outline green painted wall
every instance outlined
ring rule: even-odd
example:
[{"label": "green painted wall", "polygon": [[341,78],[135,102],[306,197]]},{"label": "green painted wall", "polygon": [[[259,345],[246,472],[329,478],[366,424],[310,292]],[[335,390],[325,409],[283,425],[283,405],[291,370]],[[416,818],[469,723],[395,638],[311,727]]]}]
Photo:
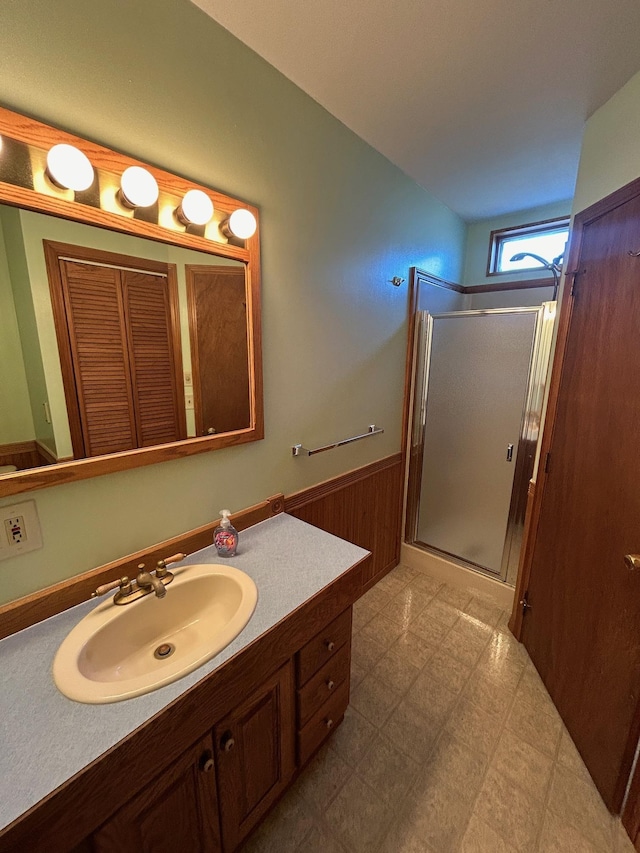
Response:
[{"label": "green painted wall", "polygon": [[[463,285],[468,286],[474,286],[490,283],[495,284],[501,280],[502,276],[487,276],[486,272],[490,237],[491,231],[564,216],[569,216],[571,211],[571,199],[565,201],[528,209],[502,216],[470,223],[468,227],[465,253]],[[504,278],[511,280],[528,280],[539,277],[539,273],[511,273]]]},{"label": "green painted wall", "polygon": [[575,214],[640,176],[640,71],[607,102],[591,116],[587,122],[584,136],[573,207]]},{"label": "green painted wall", "polygon": [[35,307],[30,286],[28,264],[21,224],[22,213],[16,208],[4,207],[0,212],[4,234],[7,263],[10,276],[19,331],[26,378],[26,390],[29,400],[35,438],[56,455],[56,447],[52,424],[47,422],[43,404],[48,400],[43,358],[38,333]]},{"label": "green painted wall", "polygon": [[0,314],[2,326],[0,336],[0,444],[31,440],[35,439],[35,433],[20,338],[18,322],[14,302],[14,298],[5,247],[4,232],[0,215]]},{"label": "green painted wall", "polygon": [[[223,505],[238,510],[279,491],[289,493],[400,450],[408,287],[388,284],[394,274],[406,278],[411,264],[448,279],[460,280],[465,226],[455,214],[420,188],[247,48],[185,0],[107,0],[89,6],[80,0],[5,0],[0,31],[0,103],[258,204],[261,209],[266,439],[262,442],[32,493],[43,527],[44,549],[0,563],[1,600],[8,600],[211,520]],[[386,428],[384,435],[308,459],[291,457],[291,445],[301,442],[311,446],[356,434],[374,422]]]}]

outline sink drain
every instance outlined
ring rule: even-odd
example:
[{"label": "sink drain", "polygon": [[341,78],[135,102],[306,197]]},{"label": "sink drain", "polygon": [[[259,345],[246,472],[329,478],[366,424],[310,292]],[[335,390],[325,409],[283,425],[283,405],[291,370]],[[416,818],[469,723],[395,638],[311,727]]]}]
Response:
[{"label": "sink drain", "polygon": [[165,643],[160,645],[155,649],[154,653],[154,657],[157,659],[162,660],[170,656],[174,653],[175,649],[174,645],[170,643]]}]

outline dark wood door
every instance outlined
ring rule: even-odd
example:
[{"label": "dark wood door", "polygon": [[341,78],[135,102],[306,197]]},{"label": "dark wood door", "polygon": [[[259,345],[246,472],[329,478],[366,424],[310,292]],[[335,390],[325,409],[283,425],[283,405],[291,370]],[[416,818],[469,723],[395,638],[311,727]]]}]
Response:
[{"label": "dark wood door", "polygon": [[210,736],[193,746],[177,761],[112,817],[93,837],[94,853],[176,853],[181,850],[190,853],[221,853],[213,753],[213,745]]},{"label": "dark wood door", "polygon": [[194,409],[197,435],[205,435],[210,432],[221,433],[249,428],[251,422],[248,339],[248,324],[246,300],[245,266],[204,266],[186,265],[186,269],[194,395]]},{"label": "dark wood door", "polygon": [[640,694],[640,571],[630,571],[624,555],[640,553],[640,256],[640,195],[629,198],[628,191],[619,203],[608,199],[577,220],[571,261],[577,271],[574,294],[564,308],[571,311],[560,379],[546,475],[542,478],[543,494],[528,587],[528,603],[522,638],[609,809],[619,812],[638,736],[638,701]]},{"label": "dark wood door", "polygon": [[217,753],[216,758],[222,835],[225,850],[234,850],[266,813],[291,780],[295,767],[294,740],[293,669],[290,662],[279,670],[215,727],[214,734]]}]

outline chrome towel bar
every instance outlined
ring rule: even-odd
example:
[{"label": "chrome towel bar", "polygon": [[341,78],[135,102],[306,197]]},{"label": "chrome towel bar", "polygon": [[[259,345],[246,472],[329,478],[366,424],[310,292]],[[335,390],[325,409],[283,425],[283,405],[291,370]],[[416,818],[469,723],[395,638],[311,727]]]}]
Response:
[{"label": "chrome towel bar", "polygon": [[310,456],[329,450],[378,434],[383,433],[384,429],[373,424],[369,426],[367,432],[318,448],[312,450],[305,448],[300,444],[292,446],[292,455],[295,457],[303,455]]}]

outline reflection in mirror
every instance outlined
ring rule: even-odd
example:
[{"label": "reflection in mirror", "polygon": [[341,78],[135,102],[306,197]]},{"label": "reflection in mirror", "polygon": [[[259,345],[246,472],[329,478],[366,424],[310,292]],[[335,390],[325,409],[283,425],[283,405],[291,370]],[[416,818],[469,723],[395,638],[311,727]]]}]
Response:
[{"label": "reflection in mirror", "polygon": [[0,474],[5,466],[20,470],[204,436],[249,429],[251,422],[246,266],[243,262],[7,206],[0,206]]},{"label": "reflection in mirror", "polygon": [[[0,107],[0,460],[0,497],[252,442],[264,438],[262,393],[259,212],[257,208],[220,192]],[[90,166],[83,175],[59,175],[49,164],[49,151],[60,144],[73,146]],[[121,182],[133,167],[144,174],[154,196],[142,199]],[[232,225],[238,215],[252,225],[246,232]]]}]

